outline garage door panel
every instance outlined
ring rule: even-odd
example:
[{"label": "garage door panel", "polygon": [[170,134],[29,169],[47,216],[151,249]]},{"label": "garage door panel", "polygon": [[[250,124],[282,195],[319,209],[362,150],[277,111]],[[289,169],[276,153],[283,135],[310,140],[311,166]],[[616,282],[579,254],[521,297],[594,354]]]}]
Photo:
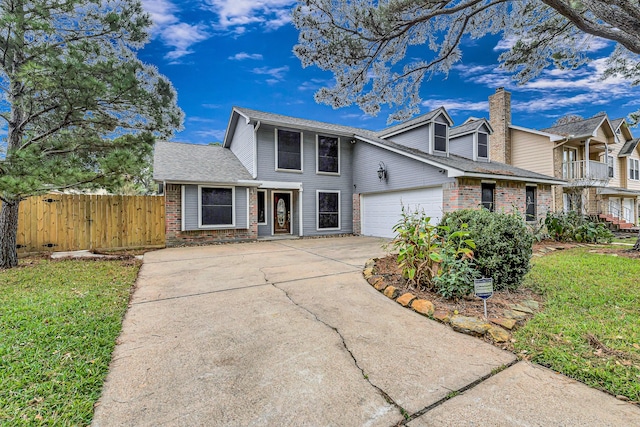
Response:
[{"label": "garage door panel", "polygon": [[442,216],[442,187],[437,187],[423,189],[371,194],[363,195],[361,203],[362,235],[390,238],[394,236],[393,227],[401,220],[402,206],[411,211],[420,210],[432,218],[432,223],[437,223]]}]

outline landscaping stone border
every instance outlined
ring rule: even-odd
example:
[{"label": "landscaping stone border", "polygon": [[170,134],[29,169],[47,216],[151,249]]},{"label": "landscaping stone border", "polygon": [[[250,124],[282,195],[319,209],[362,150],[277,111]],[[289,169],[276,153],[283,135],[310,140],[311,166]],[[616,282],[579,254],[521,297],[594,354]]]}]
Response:
[{"label": "landscaping stone border", "polygon": [[375,269],[377,259],[372,258],[366,261],[363,275],[369,284],[389,298],[410,309],[424,316],[448,325],[455,331],[474,336],[489,338],[495,343],[503,343],[511,340],[511,332],[517,325],[522,324],[536,313],[539,309],[538,301],[530,300],[523,301],[521,305],[515,304],[503,312],[503,317],[484,319],[459,315],[457,311],[453,313],[445,309],[438,309],[433,302],[426,299],[421,299],[409,292],[402,294],[396,287],[386,284],[383,276],[376,274]]}]

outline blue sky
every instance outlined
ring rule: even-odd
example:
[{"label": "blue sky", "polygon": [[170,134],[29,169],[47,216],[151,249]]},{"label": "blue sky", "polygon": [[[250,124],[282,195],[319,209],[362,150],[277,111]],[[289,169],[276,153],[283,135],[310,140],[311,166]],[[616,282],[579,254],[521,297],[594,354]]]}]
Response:
[{"label": "blue sky", "polygon": [[[290,12],[296,1],[282,0],[143,0],[144,7],[151,14],[154,24],[151,41],[138,55],[143,61],[154,65],[172,81],[178,93],[178,103],[185,112],[184,130],[175,136],[176,141],[202,143],[222,141],[232,105],[375,130],[386,127],[389,110],[384,108],[377,117],[366,116],[357,106],[335,110],[331,107],[314,101],[314,92],[320,87],[331,83],[332,75],[314,67],[303,69],[291,50],[297,41],[297,31],[290,22]],[[602,40],[591,40],[588,50],[593,61],[577,70],[547,70],[539,77],[523,86],[517,86],[509,74],[499,69],[497,57],[510,43],[497,37],[466,41],[463,45],[463,58],[447,76],[437,75],[423,85],[421,92],[423,113],[444,105],[457,125],[470,116],[488,117],[488,96],[501,86],[512,92],[513,124],[539,129],[550,126],[557,118],[570,113],[588,117],[605,110],[611,118],[623,117],[640,107],[640,89],[619,78],[601,79],[605,56],[613,44]],[[419,54],[419,49],[413,49],[411,55]]]}]

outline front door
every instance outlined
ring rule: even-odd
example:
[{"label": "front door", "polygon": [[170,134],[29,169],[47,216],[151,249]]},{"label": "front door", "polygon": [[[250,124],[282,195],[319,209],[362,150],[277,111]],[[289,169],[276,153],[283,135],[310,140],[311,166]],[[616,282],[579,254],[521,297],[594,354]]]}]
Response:
[{"label": "front door", "polygon": [[274,234],[291,234],[291,193],[277,192],[273,192],[273,214]]}]

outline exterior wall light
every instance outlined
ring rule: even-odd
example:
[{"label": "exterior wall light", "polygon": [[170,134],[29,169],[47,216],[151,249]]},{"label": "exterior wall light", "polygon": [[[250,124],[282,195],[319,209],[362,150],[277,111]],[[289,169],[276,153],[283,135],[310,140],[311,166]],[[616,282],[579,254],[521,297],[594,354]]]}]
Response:
[{"label": "exterior wall light", "polygon": [[379,162],[379,168],[377,172],[378,177],[381,182],[384,178],[385,183],[386,182],[388,178],[387,177],[387,173],[386,166],[383,161]]}]

